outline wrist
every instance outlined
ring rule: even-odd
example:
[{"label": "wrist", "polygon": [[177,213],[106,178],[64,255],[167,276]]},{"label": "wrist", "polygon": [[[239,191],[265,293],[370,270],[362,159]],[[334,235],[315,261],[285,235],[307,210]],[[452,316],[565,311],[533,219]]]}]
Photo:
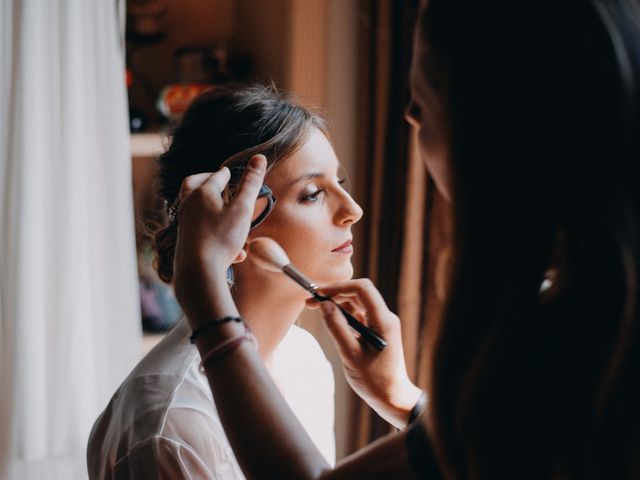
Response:
[{"label": "wrist", "polygon": [[401,429],[406,427],[409,421],[412,411],[422,396],[424,392],[408,380],[405,384],[399,387],[393,388],[393,395],[387,399],[383,407],[378,410],[378,413],[386,420],[397,428]]},{"label": "wrist", "polygon": [[175,293],[192,329],[195,330],[212,319],[227,317],[238,317],[239,313],[234,301],[225,274],[205,276],[197,274],[189,277],[183,276],[176,284]]},{"label": "wrist", "polygon": [[[222,344],[227,342],[231,339],[250,333],[250,331],[243,320],[239,317],[239,321],[232,321],[220,323],[218,317],[207,320],[203,320],[200,327],[193,332],[201,332],[196,338],[192,340],[202,355],[218,347]],[[206,327],[213,322],[217,324],[209,328]]]}]

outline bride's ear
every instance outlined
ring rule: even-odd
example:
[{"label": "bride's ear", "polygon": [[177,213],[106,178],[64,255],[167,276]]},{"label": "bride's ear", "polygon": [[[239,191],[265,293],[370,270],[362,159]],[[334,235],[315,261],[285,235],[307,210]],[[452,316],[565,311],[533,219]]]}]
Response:
[{"label": "bride's ear", "polygon": [[234,264],[241,263],[247,258],[247,245],[245,245],[241,251],[238,254],[232,263]]}]

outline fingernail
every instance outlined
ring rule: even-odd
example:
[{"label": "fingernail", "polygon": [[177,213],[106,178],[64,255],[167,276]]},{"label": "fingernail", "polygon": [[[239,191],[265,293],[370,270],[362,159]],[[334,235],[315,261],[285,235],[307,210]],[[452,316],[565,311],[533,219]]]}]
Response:
[{"label": "fingernail", "polygon": [[325,302],[320,302],[320,307],[323,313],[323,314],[328,315],[332,314],[334,311],[334,306],[331,302],[327,301],[323,301]]},{"label": "fingernail", "polygon": [[250,158],[250,159],[249,163],[250,167],[258,171],[263,171],[266,164],[266,161],[263,161],[263,158],[267,159],[262,155],[255,155]]}]

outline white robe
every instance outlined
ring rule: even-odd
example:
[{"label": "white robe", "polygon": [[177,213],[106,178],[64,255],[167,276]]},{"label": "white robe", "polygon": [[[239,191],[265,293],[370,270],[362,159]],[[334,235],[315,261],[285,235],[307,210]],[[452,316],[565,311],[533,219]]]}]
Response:
[{"label": "white robe", "polygon": [[[88,466],[91,479],[143,480],[148,479],[244,479],[221,425],[206,376],[200,369],[200,358],[197,348],[189,343],[190,330],[184,318],[140,363],[119,388],[106,409],[94,425],[88,448]],[[287,402],[320,451],[332,465],[335,461],[334,408],[334,380],[332,368],[315,339],[303,329],[293,325],[279,345],[274,355],[274,371]]]}]

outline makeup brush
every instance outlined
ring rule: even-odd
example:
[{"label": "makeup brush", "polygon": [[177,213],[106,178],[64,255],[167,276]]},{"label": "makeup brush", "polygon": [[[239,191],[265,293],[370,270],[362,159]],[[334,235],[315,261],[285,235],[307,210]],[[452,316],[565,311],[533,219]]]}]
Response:
[{"label": "makeup brush", "polygon": [[338,307],[346,319],[349,325],[355,330],[368,342],[380,351],[387,346],[387,342],[372,330],[360,322],[330,297],[321,295],[317,292],[318,286],[309,280],[291,264],[289,259],[286,253],[278,243],[272,239],[267,237],[260,237],[250,241],[249,246],[250,255],[258,265],[267,270],[275,272],[283,272],[307,291],[317,300],[321,302],[329,301]]}]

